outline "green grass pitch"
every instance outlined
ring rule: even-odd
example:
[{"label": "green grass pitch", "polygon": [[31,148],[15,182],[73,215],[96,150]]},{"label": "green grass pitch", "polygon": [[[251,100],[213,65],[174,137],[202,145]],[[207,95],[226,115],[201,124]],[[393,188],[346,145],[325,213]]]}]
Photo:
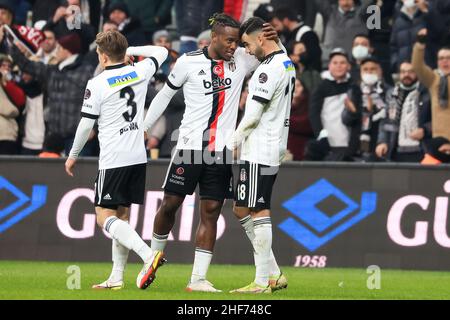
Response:
[{"label": "green grass pitch", "polygon": [[[225,292],[220,294],[190,293],[184,291],[192,269],[192,265],[167,264],[159,269],[156,281],[146,290],[136,289],[135,280],[142,265],[132,264],[127,266],[125,278],[125,288],[117,291],[92,290],[91,285],[105,280],[109,274],[111,263],[83,263],[0,261],[0,299],[113,299],[136,300],[148,299],[163,300],[216,299],[220,300],[243,299],[386,299],[450,299],[450,272],[428,272],[389,270],[381,270],[381,288],[372,290],[367,289],[367,280],[370,275],[363,269],[305,269],[290,267],[282,268],[289,281],[288,288],[269,295],[240,295],[225,293],[230,290],[248,284],[254,277],[254,266],[211,265],[208,275],[209,280]],[[66,269],[71,265],[77,265],[81,272],[81,288],[77,290],[68,290],[67,285],[68,274]]]}]

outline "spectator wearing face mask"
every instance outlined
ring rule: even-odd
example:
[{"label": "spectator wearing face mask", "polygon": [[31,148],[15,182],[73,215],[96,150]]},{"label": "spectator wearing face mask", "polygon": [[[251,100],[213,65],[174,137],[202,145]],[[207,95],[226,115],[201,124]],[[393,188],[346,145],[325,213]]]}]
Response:
[{"label": "spectator wearing face mask", "polygon": [[383,82],[382,71],[379,61],[375,57],[369,56],[361,61],[360,66],[360,81],[352,86],[348,93],[348,97],[345,102],[345,108],[343,114],[343,122],[348,126],[354,126],[359,128],[359,143],[358,154],[364,162],[374,160],[374,154],[378,136],[379,124],[381,120],[385,118],[386,112],[386,101],[391,94],[392,89]]},{"label": "spectator wearing face mask", "polygon": [[354,82],[360,82],[360,65],[362,61],[373,54],[373,50],[368,36],[364,34],[359,34],[354,37],[352,46],[351,69],[351,77]]},{"label": "spectator wearing face mask", "polygon": [[410,62],[404,62],[400,65],[399,76],[400,80],[389,97],[386,102],[386,118],[380,121],[378,141],[376,152],[377,157],[385,159],[389,161],[404,162],[420,162],[423,158],[424,154],[423,149],[423,141],[431,137],[431,103],[428,91],[424,86],[419,83],[417,76]]},{"label": "spectator wearing face mask", "polygon": [[337,47],[342,47],[346,52],[350,52],[352,48],[352,42],[356,34],[368,34],[368,30],[366,26],[366,17],[367,7],[375,2],[371,0],[364,0],[360,1],[360,4],[356,4],[354,0],[338,0],[337,5],[332,3],[332,1],[320,1],[316,0],[318,10],[322,15],[325,21],[325,28],[322,59],[324,67],[328,62],[328,57],[331,50]]}]

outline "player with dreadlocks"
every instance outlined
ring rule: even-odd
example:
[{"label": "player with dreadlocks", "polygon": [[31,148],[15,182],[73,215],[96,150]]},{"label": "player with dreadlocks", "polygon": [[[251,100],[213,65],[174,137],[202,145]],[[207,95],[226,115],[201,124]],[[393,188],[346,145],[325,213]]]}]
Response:
[{"label": "player with dreadlocks", "polygon": [[[258,67],[260,61],[245,52],[244,48],[238,46],[240,24],[229,16],[222,13],[217,13],[210,19],[211,31],[211,44],[203,49],[185,54],[178,59],[164,86],[152,101],[144,123],[144,130],[148,131],[162,114],[177,91],[183,87],[186,107],[179,130],[178,141],[163,184],[164,197],[155,217],[151,249],[164,251],[170,232],[174,225],[177,211],[188,194],[193,194],[198,184],[200,197],[200,221],[196,232],[195,257],[191,278],[186,291],[219,292],[206,278],[216,239],[218,219],[225,199],[233,198],[232,164],[231,153],[226,152],[225,145],[233,133],[236,125],[239,100],[244,78]],[[264,37],[278,41],[277,32],[267,23],[264,29]],[[282,276],[275,261],[275,277]],[[244,225],[250,221],[240,222]]]}]

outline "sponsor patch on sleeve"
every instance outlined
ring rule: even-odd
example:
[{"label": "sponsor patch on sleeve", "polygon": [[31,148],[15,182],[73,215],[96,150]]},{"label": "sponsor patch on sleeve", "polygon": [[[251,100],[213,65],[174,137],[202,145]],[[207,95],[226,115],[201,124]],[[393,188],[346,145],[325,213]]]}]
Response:
[{"label": "sponsor patch on sleeve", "polygon": [[88,89],[85,90],[84,100],[88,100],[91,96],[91,91]]},{"label": "sponsor patch on sleeve", "polygon": [[295,71],[295,67],[292,61],[290,60],[286,60],[288,61],[283,62],[286,71]]},{"label": "sponsor patch on sleeve", "polygon": [[264,83],[267,82],[268,78],[267,74],[263,72],[263,74],[262,72],[259,76],[259,81],[260,83]]}]

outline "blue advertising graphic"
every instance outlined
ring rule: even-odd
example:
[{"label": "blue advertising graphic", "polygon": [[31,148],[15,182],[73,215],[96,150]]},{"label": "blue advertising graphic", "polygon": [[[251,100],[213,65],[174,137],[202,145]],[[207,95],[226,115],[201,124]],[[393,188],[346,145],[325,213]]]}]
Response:
[{"label": "blue advertising graphic", "polygon": [[[376,192],[363,192],[361,196],[361,201],[360,205],[324,178],[315,183],[282,204],[282,206],[297,218],[301,220],[301,222],[292,217],[285,220],[278,227],[289,236],[312,252],[331,240],[351,227],[375,212],[376,208],[377,196]],[[317,205],[333,196],[344,204],[345,208],[338,212],[330,216],[318,209]]]},{"label": "blue advertising graphic", "polygon": [[4,208],[5,203],[0,203],[0,234],[22,220],[40,208],[46,203],[48,186],[42,185],[34,185],[32,188],[31,198],[3,177],[0,175],[0,191],[5,192],[4,189],[16,197],[16,200]]}]

